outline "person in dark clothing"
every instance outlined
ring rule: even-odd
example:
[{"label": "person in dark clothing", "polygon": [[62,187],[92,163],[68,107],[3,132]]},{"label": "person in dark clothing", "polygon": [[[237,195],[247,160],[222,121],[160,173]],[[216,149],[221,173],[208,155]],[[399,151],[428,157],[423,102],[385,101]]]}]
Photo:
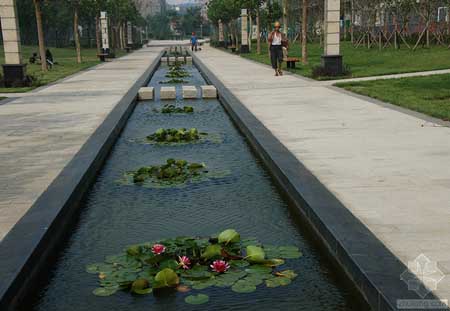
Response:
[{"label": "person in dark clothing", "polygon": [[46,59],[52,63],[54,63],[53,56],[50,50],[48,48],[46,51]]},{"label": "person in dark clothing", "polygon": [[274,26],[274,30],[268,35],[268,40],[269,50],[271,61],[272,67],[275,71],[275,76],[283,75],[281,68],[282,68],[283,56],[283,47],[287,47],[287,38],[285,34],[280,31],[281,26],[279,22],[275,22]]},{"label": "person in dark clothing", "polygon": [[37,61],[38,54],[36,53],[37,52],[33,53],[29,60],[30,65],[31,64],[35,64]]}]

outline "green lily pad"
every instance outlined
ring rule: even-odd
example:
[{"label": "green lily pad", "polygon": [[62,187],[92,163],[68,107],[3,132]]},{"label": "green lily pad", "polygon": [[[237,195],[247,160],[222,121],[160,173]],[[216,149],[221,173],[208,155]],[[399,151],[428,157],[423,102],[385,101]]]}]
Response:
[{"label": "green lily pad", "polygon": [[179,277],[172,269],[166,268],[156,274],[155,279],[155,283],[153,284],[153,288],[172,287],[173,287],[179,284]]},{"label": "green lily pad", "polygon": [[263,283],[263,278],[260,276],[255,274],[247,276],[243,279],[242,280],[250,284],[257,286]]},{"label": "green lily pad", "polygon": [[231,266],[234,266],[240,268],[246,267],[250,265],[250,263],[245,260],[231,260],[230,263]]},{"label": "green lily pad", "polygon": [[210,280],[206,280],[196,281],[195,280],[194,285],[192,285],[192,288],[198,290],[206,289],[206,288],[214,286],[216,284],[214,280],[208,279]]},{"label": "green lily pad", "polygon": [[265,266],[261,265],[252,265],[245,269],[245,272],[253,274],[268,274],[272,272],[272,268],[270,267]]},{"label": "green lily pad", "polygon": [[168,260],[161,261],[159,266],[160,266],[161,269],[168,268],[174,270],[178,268],[178,262],[176,260],[170,259],[166,259]]},{"label": "green lily pad", "polygon": [[211,259],[215,257],[220,257],[222,248],[219,244],[211,244],[213,245],[209,245],[205,250],[202,255],[202,258],[209,259]]},{"label": "green lily pad", "polygon": [[248,239],[244,239],[241,241],[241,245],[244,247],[248,246],[249,245],[255,245],[259,246],[260,245],[259,241],[255,238],[246,238]]},{"label": "green lily pad", "polygon": [[146,294],[151,293],[152,289],[151,290],[149,281],[143,278],[141,278],[134,281],[131,286],[131,290],[133,293],[140,294]]},{"label": "green lily pad", "polygon": [[275,259],[269,259],[262,262],[263,265],[273,267],[282,265],[286,262],[282,259],[277,259],[273,258]]},{"label": "green lily pad", "polygon": [[116,287],[101,287],[94,289],[93,292],[94,295],[103,297],[110,296],[114,294],[118,291],[118,288]]},{"label": "green lily pad", "polygon": [[190,295],[185,298],[185,302],[189,304],[197,305],[207,303],[209,300],[209,296],[204,294],[200,294],[196,295]]},{"label": "green lily pad", "polygon": [[276,273],[279,276],[288,278],[292,280],[292,279],[296,278],[298,274],[295,273],[294,270],[283,270],[285,271],[280,271]]},{"label": "green lily pad", "polygon": [[267,279],[265,282],[267,287],[272,288],[276,287],[289,285],[291,283],[291,279],[284,277],[273,277],[275,278]]},{"label": "green lily pad", "polygon": [[152,293],[153,289],[152,291],[152,288],[148,288],[144,289],[137,289],[132,292],[139,295],[146,295]]},{"label": "green lily pad", "polygon": [[193,279],[204,279],[209,278],[212,276],[211,272],[204,270],[185,270],[187,271],[183,271],[181,274],[184,278]]},{"label": "green lily pad", "polygon": [[247,254],[246,259],[250,262],[259,263],[264,261],[265,257],[265,253],[262,247],[251,245],[250,245],[246,247],[246,252]]},{"label": "green lily pad", "polygon": [[239,234],[236,230],[232,229],[227,229],[219,234],[218,239],[219,243],[224,243],[226,244],[239,242],[240,238],[240,236]]},{"label": "green lily pad", "polygon": [[250,293],[256,291],[256,286],[253,284],[249,282],[247,282],[243,280],[240,280],[236,282],[231,288],[234,292],[241,293]]}]

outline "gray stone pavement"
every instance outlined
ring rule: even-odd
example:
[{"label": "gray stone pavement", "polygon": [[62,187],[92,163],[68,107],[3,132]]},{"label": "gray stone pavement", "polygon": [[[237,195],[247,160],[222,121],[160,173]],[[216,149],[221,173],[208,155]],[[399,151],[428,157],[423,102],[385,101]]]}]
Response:
[{"label": "gray stone pavement", "polygon": [[0,105],[0,241],[11,228],[23,215],[71,159],[135,82],[145,71],[163,48],[160,47],[142,49],[119,59],[99,65],[93,70],[84,71],[58,83],[5,103]]},{"label": "gray stone pavement", "polygon": [[360,97],[352,96],[336,89],[295,75],[274,76],[271,68],[219,50],[208,47],[197,53],[202,61],[263,124],[360,220],[401,260],[407,265],[422,253],[435,262],[446,276],[438,285],[435,294],[442,299],[450,299],[450,129],[438,123],[380,105]]}]

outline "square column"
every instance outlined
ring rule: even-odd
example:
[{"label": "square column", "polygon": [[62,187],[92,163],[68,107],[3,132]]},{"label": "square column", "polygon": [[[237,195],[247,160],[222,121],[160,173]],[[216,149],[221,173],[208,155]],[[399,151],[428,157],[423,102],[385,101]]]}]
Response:
[{"label": "square column", "polygon": [[127,24],[127,42],[128,46],[132,46],[133,45],[133,41],[132,34],[133,34],[132,27],[132,23],[128,21]]},{"label": "square column", "polygon": [[109,39],[108,26],[107,13],[105,12],[101,12],[100,15],[101,38],[102,42],[102,49],[103,53],[108,54],[109,54]]},{"label": "square column", "polygon": [[247,9],[242,9],[241,12],[241,53],[249,53],[248,36],[248,20]]},{"label": "square column", "polygon": [[325,69],[326,72],[330,75],[339,75],[343,73],[342,55],[340,55],[340,0],[325,0],[324,33],[325,37],[324,44],[324,55],[322,55],[322,65]]},{"label": "square column", "polygon": [[26,64],[22,64],[20,36],[18,24],[16,2],[15,0],[2,0],[0,14],[4,49],[5,59],[5,64],[3,65],[4,83],[6,87],[26,85]]},{"label": "square column", "polygon": [[220,18],[218,22],[219,38],[219,46],[221,47],[225,47],[224,34],[223,28],[223,24],[221,19]]}]

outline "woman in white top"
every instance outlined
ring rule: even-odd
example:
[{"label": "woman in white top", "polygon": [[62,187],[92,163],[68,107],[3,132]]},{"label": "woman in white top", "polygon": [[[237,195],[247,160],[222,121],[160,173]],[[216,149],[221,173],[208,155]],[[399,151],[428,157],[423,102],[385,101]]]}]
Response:
[{"label": "woman in white top", "polygon": [[281,32],[280,29],[281,26],[279,22],[275,22],[274,26],[274,30],[268,35],[269,50],[271,61],[272,67],[275,71],[275,77],[283,74],[281,69],[282,65],[283,57],[283,46],[287,47],[287,39],[284,33]]}]

